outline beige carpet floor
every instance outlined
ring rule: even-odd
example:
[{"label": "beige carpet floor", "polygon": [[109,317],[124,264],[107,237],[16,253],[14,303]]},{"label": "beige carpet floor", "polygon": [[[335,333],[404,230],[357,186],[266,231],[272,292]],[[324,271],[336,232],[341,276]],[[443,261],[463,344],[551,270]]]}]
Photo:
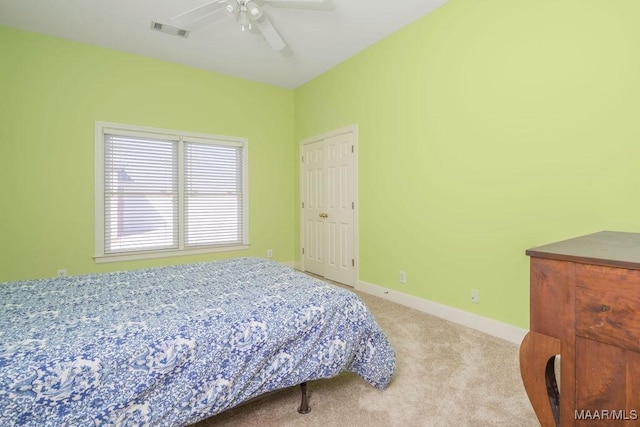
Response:
[{"label": "beige carpet floor", "polygon": [[367,305],[395,348],[397,363],[395,375],[387,390],[381,391],[371,386],[355,374],[345,373],[331,379],[309,382],[310,413],[305,415],[297,414],[300,396],[299,387],[286,389],[217,415],[194,425],[198,427],[305,426],[329,427],[334,426],[457,426],[501,426],[514,427],[539,426],[520,379],[517,345],[370,295],[358,293]]}]

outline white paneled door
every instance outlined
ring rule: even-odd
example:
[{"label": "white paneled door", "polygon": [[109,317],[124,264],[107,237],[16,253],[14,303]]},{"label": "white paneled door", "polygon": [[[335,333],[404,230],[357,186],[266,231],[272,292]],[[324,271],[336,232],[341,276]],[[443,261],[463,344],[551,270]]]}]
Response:
[{"label": "white paneled door", "polygon": [[355,282],[355,140],[354,131],[344,131],[322,138],[314,139],[302,144],[302,225],[303,269],[331,280],[353,286]]}]

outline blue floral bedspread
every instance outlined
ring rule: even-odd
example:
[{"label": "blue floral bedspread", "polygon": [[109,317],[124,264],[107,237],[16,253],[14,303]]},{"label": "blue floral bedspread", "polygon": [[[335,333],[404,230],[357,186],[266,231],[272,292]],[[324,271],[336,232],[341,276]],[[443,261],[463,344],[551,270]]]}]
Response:
[{"label": "blue floral bedspread", "polygon": [[387,339],[361,300],[352,292],[332,286],[275,262],[258,258],[242,258],[214,262],[91,275],[1,283],[0,291],[0,425],[49,426],[155,425],[174,426],[191,424],[264,393],[315,379],[332,377],[343,371],[354,371],[374,386],[384,390],[388,384],[395,368],[395,354]]}]

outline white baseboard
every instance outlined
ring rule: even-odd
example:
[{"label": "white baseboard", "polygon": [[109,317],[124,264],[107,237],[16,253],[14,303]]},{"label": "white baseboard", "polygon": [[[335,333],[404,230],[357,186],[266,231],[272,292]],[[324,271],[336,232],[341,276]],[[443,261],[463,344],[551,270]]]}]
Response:
[{"label": "white baseboard", "polygon": [[508,341],[519,345],[524,337],[529,332],[527,330],[458,309],[400,292],[388,289],[362,281],[358,281],[355,289],[420,311],[488,334]]},{"label": "white baseboard", "polygon": [[298,269],[297,262],[295,261],[285,261],[280,263],[286,266],[294,269]]}]

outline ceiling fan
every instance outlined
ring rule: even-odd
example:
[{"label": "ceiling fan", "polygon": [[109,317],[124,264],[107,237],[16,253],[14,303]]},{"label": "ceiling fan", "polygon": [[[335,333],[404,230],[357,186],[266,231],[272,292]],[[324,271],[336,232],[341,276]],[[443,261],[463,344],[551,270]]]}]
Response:
[{"label": "ceiling fan", "polygon": [[271,48],[277,51],[284,51],[287,46],[285,41],[278,32],[265,11],[264,6],[288,8],[320,10],[329,11],[336,9],[333,0],[213,0],[170,19],[171,25],[186,31],[192,31],[225,18],[231,17],[239,24],[242,31],[248,31],[255,30],[260,32]]}]

